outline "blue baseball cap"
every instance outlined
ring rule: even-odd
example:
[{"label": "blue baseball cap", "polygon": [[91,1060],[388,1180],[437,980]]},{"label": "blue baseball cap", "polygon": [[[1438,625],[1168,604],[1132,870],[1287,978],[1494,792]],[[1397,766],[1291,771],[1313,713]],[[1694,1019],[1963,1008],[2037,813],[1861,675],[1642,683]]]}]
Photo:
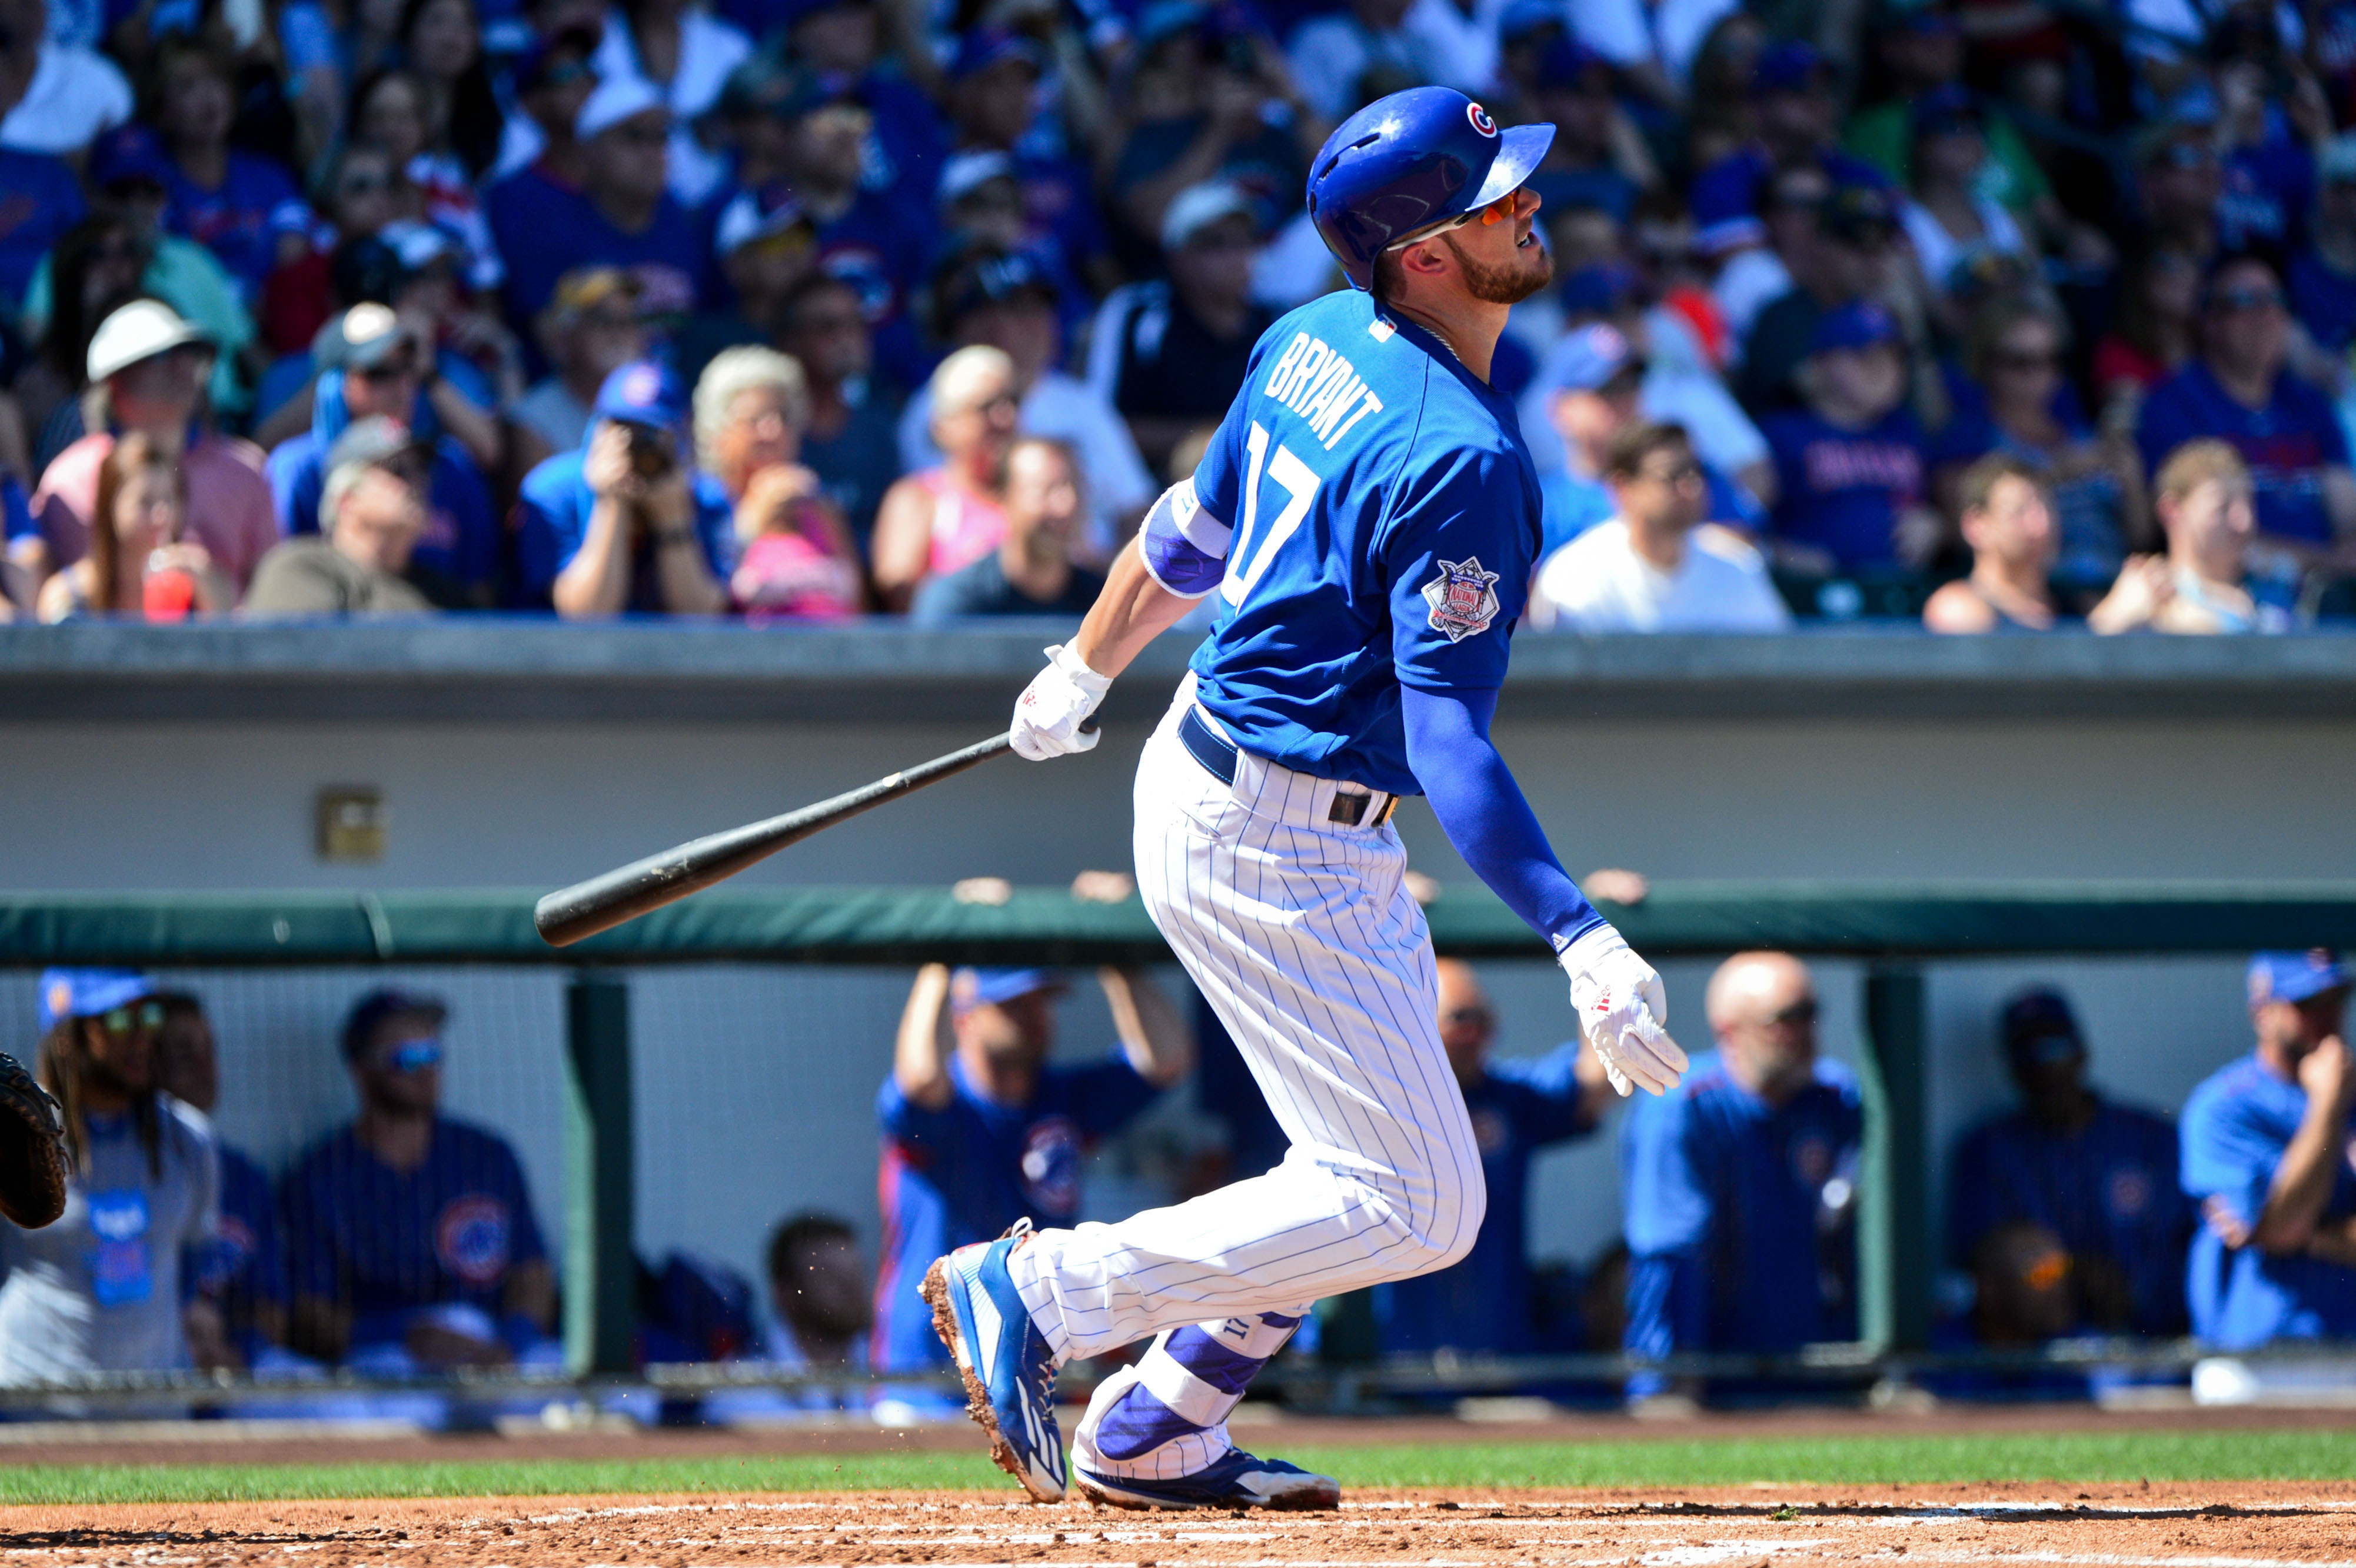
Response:
[{"label": "blue baseball cap", "polygon": [[596,418],[660,428],[676,430],[685,424],[688,415],[688,399],[675,373],[668,366],[650,359],[628,363],[612,371],[601,386],[592,411]]},{"label": "blue baseball cap", "polygon": [[1599,262],[1580,268],[1565,278],[1558,290],[1558,300],[1565,315],[1571,318],[1619,315],[1632,303],[1639,282],[1632,269],[1617,263]]},{"label": "blue baseball cap", "polygon": [[1011,59],[1030,66],[1035,74],[1044,70],[1045,54],[1034,41],[998,27],[983,27],[972,29],[962,36],[948,73],[952,81],[967,80]]},{"label": "blue baseball cap", "polygon": [[1912,134],[1919,137],[1963,130],[1978,131],[1984,128],[1985,115],[1977,96],[1959,84],[1949,83],[1935,89],[1914,102],[1912,112]]},{"label": "blue baseball cap", "polygon": [[963,1012],[980,1006],[998,1005],[1042,991],[1062,992],[1068,985],[1063,976],[1051,970],[1038,968],[967,967],[958,968],[951,976],[949,1000],[953,1011]]},{"label": "blue baseball cap", "polygon": [[91,145],[88,164],[88,178],[92,188],[102,190],[122,183],[136,180],[166,187],[168,183],[169,161],[154,132],[136,124],[124,124],[104,133]]},{"label": "blue baseball cap", "polygon": [[2011,999],[2002,1010],[1999,1028],[2008,1054],[2040,1061],[2062,1059],[2083,1051],[2083,1033],[2068,1001],[2055,990],[2040,987],[2023,992]]},{"label": "blue baseball cap", "polygon": [[1540,89],[1571,87],[1583,82],[1591,72],[1602,72],[1608,84],[1614,69],[1612,62],[1600,52],[1569,36],[1552,40],[1541,57],[1537,74],[1537,84]]},{"label": "blue baseball cap", "polygon": [[2298,952],[2262,952],[2253,955],[2247,972],[2248,1002],[2252,1008],[2273,1002],[2297,1003],[2350,985],[2350,976],[2335,953],[2328,949],[2318,948]]},{"label": "blue baseball cap", "polygon": [[1496,26],[1500,45],[1510,46],[1549,26],[1568,28],[1568,18],[1561,0],[1508,0],[1499,15]]},{"label": "blue baseball cap", "polygon": [[1787,41],[1771,46],[1761,53],[1754,65],[1749,89],[1752,96],[1806,91],[1816,86],[1829,68],[1825,56],[1811,45],[1797,41]]},{"label": "blue baseball cap", "polygon": [[40,1029],[45,1033],[65,1019],[96,1016],[130,1005],[155,994],[157,988],[147,976],[133,970],[91,968],[54,968],[45,971],[39,980],[38,1010]]},{"label": "blue baseball cap", "polygon": [[1896,320],[1888,310],[1873,303],[1859,301],[1839,306],[1820,315],[1809,344],[1810,356],[1835,350],[1851,350],[1900,342],[1901,336]]},{"label": "blue baseball cap", "polygon": [[371,1042],[378,1029],[389,1020],[409,1017],[431,1017],[437,1030],[447,1016],[447,1007],[437,998],[393,987],[380,987],[363,996],[348,1014],[341,1038],[343,1054],[348,1061],[357,1058]]},{"label": "blue baseball cap", "polygon": [[1641,372],[1645,366],[1624,334],[1608,324],[1596,321],[1568,333],[1549,353],[1546,380],[1558,389],[1596,391],[1631,371]]}]

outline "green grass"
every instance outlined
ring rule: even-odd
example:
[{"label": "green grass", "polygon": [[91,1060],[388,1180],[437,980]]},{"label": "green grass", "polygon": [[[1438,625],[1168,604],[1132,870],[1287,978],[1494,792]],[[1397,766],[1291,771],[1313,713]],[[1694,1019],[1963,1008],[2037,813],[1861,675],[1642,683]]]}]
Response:
[{"label": "green grass", "polygon": [[[2290,1429],[1722,1439],[1293,1448],[1271,1444],[1288,1458],[1337,1476],[1348,1486],[1502,1488],[1533,1486],[1654,1487],[1734,1485],[1755,1481],[1830,1485],[1965,1483],[1997,1480],[2332,1480],[2356,1477],[2356,1432]],[[709,1459],[535,1460],[382,1464],[0,1467],[0,1502],[59,1504],[604,1493],[1012,1488],[980,1454],[922,1453],[875,1456],[716,1456]]]}]

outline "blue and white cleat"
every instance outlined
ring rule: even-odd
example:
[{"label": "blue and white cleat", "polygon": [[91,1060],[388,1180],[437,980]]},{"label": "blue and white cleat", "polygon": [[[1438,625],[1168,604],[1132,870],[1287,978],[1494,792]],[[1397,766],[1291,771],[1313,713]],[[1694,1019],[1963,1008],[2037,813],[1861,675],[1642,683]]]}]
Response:
[{"label": "blue and white cleat", "polygon": [[1081,1494],[1094,1502],[1131,1509],[1328,1509],[1339,1507],[1341,1488],[1334,1478],[1311,1473],[1282,1460],[1261,1459],[1241,1450],[1231,1450],[1210,1467],[1187,1477],[1165,1480],[1096,1475],[1076,1467],[1075,1478]]},{"label": "blue and white cleat", "polygon": [[1062,1501],[1067,1488],[1066,1461],[1053,1406],[1055,1367],[1051,1350],[1028,1315],[1007,1270],[1006,1258],[1031,1232],[1025,1218],[996,1242],[964,1246],[931,1264],[919,1290],[933,1310],[935,1328],[959,1367],[969,1395],[968,1414],[991,1436],[992,1459],[1040,1502]]}]

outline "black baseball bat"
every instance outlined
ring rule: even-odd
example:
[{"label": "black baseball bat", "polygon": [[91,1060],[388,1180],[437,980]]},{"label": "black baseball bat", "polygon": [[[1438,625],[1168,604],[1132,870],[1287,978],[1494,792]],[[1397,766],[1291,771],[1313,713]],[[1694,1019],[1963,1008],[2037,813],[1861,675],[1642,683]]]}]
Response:
[{"label": "black baseball bat", "polygon": [[705,889],[810,836],[885,803],[965,771],[1011,750],[1011,734],[1003,733],[790,813],[701,837],[546,895],[536,903],[533,919],[538,933],[552,946],[564,947]]}]

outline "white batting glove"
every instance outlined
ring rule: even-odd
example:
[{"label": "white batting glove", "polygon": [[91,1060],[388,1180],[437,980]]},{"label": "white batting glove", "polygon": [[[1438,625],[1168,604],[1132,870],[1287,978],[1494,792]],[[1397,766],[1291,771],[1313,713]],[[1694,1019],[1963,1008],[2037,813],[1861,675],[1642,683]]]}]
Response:
[{"label": "white batting glove", "polygon": [[1045,648],[1051,662],[1028,685],[1015,705],[1011,729],[1012,749],[1026,760],[1038,761],[1090,750],[1099,742],[1101,733],[1094,728],[1082,729],[1108,691],[1112,678],[1095,672],[1066,645]]},{"label": "white batting glove", "polygon": [[1657,1096],[1674,1087],[1688,1065],[1687,1056],[1665,1030],[1665,996],[1657,973],[1631,949],[1615,928],[1605,923],[1581,935],[1558,955],[1569,976],[1570,999],[1581,1029],[1617,1093],[1625,1098],[1636,1085]]}]

